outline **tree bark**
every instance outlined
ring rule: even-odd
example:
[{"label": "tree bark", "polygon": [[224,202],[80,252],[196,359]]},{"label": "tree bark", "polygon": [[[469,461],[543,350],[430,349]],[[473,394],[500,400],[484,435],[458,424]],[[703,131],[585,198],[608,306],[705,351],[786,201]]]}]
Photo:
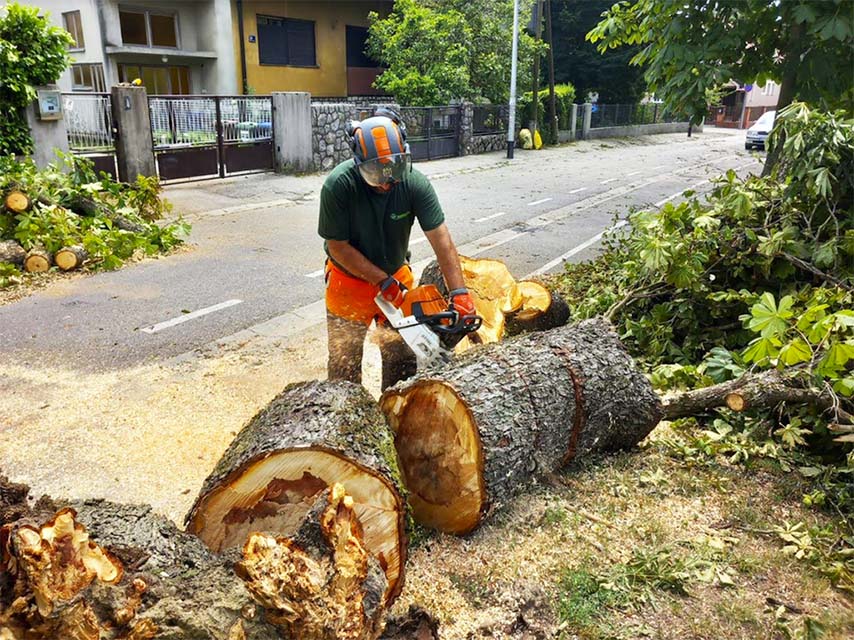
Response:
[{"label": "tree bark", "polygon": [[3,262],[15,264],[22,264],[27,254],[20,244],[13,240],[2,240],[0,243],[0,262]]},{"label": "tree bark", "polygon": [[428,371],[385,391],[379,403],[395,433],[395,444],[416,520],[449,533],[464,534],[478,526],[490,508],[498,507],[520,491],[537,472],[549,473],[582,455],[634,446],[656,426],[662,413],[659,399],[624,348],[610,324],[599,318],[542,332],[528,334],[466,353],[444,369]]},{"label": "tree bark", "polygon": [[56,252],[54,259],[55,264],[63,271],[70,271],[81,267],[88,258],[88,254],[84,247],[79,245],[74,245],[63,248]]},{"label": "tree bark", "polygon": [[391,603],[402,589],[406,556],[405,509],[392,439],[387,425],[375,402],[361,386],[345,382],[308,382],[288,386],[242,429],[206,480],[196,501],[186,518],[187,530],[197,535],[215,552],[243,544],[250,532],[261,531],[277,536],[291,536],[304,515],[312,506],[320,493],[335,482],[341,483],[354,500],[354,509],[363,524],[366,548],[380,560],[388,579],[386,602]]},{"label": "tree bark", "polygon": [[[781,81],[780,94],[775,109],[777,114],[792,103],[797,95],[798,78],[800,69],[800,60],[802,49],[803,25],[788,15],[790,32],[789,39],[789,45]],[[785,139],[781,132],[775,146],[768,150],[762,172],[763,177],[771,174],[779,159]]]},{"label": "tree bark", "polygon": [[111,220],[116,227],[122,230],[134,233],[143,233],[147,230],[143,225],[130,220],[126,217],[113,211],[91,198],[75,192],[70,194],[62,200],[62,205],[78,214],[91,217],[96,216],[102,217]]},{"label": "tree bark", "polygon": [[28,252],[24,261],[24,269],[28,272],[32,272],[39,273],[46,272],[50,269],[52,262],[52,257],[50,253],[42,249],[33,249]]}]

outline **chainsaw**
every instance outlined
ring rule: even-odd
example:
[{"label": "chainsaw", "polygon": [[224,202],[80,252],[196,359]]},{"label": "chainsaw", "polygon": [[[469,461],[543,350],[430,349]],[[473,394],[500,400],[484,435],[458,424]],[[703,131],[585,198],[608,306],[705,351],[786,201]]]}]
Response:
[{"label": "chainsaw", "polygon": [[479,316],[466,316],[461,319],[458,312],[453,310],[435,285],[423,285],[406,292],[402,306],[398,308],[378,294],[374,300],[391,327],[396,330],[415,355],[417,364],[419,370],[435,365],[449,362],[451,357],[450,349],[467,334],[479,330],[483,319]]}]

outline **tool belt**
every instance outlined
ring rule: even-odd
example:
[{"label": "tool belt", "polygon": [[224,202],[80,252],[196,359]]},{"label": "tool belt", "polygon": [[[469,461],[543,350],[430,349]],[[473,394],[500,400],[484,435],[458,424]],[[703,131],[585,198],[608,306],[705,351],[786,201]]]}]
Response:
[{"label": "tool belt", "polygon": [[[374,301],[374,299],[379,292],[380,287],[348,273],[328,259],[325,266],[325,274],[326,286],[325,299],[327,311],[335,316],[368,325],[373,321],[384,317]],[[410,290],[414,284],[413,274],[409,265],[405,264],[393,274],[393,277]]]}]

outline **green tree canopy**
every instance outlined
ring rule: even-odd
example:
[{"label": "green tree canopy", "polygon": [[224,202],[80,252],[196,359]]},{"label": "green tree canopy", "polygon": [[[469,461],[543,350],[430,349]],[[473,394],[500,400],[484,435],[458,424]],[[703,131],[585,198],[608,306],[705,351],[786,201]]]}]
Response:
[{"label": "green tree canopy", "polygon": [[[445,104],[454,99],[462,99],[503,103],[509,99],[512,37],[513,0],[397,0],[393,12],[385,19],[372,12],[368,46],[372,56],[387,67],[376,81],[376,86],[394,95],[403,105],[428,105]],[[530,69],[537,46],[522,28],[528,19],[530,8],[520,16],[519,78],[518,87],[530,85]]]},{"label": "green tree canopy", "polygon": [[578,99],[582,102],[588,93],[597,92],[601,103],[635,103],[642,98],[646,90],[643,66],[631,65],[631,59],[641,48],[635,45],[599,53],[595,45],[586,40],[586,34],[597,25],[603,13],[612,6],[614,0],[553,0],[552,5],[555,75],[556,81],[560,83],[568,82],[575,86]]},{"label": "green tree canopy", "polygon": [[646,78],[650,88],[675,111],[689,114],[695,122],[701,122],[707,109],[706,92],[733,80],[763,85],[768,79],[781,83],[778,111],[796,99],[814,102],[830,107],[842,106],[850,109],[854,93],[852,74],[854,42],[854,14],[850,0],[624,0],[613,5],[587,37],[603,52],[626,45],[641,47],[631,63],[646,66]]},{"label": "green tree canopy", "polygon": [[74,42],[66,30],[51,25],[45,16],[40,14],[38,8],[25,6],[12,2],[0,11],[0,103],[5,107],[3,116],[0,120],[0,155],[31,153],[32,141],[23,110],[37,95],[34,87],[55,82],[70,63],[66,49]]}]

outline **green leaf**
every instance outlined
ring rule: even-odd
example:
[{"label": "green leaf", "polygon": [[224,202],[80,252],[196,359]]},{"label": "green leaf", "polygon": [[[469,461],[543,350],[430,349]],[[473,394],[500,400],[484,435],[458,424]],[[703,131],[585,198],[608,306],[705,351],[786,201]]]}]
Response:
[{"label": "green leaf", "polygon": [[815,477],[821,474],[824,471],[820,468],[811,466],[804,466],[802,467],[798,467],[798,471],[805,477]]},{"label": "green leaf", "polygon": [[812,349],[802,338],[798,337],[793,340],[781,348],[779,355],[779,359],[784,365],[789,366],[808,361],[813,357]]},{"label": "green leaf", "polygon": [[788,319],[792,317],[791,307],[794,299],[789,295],[782,298],[778,307],[773,294],[765,292],[760,299],[751,309],[752,318],[748,324],[749,328],[766,338],[784,333],[788,328]]},{"label": "green leaf", "polygon": [[747,362],[761,363],[769,359],[775,358],[779,352],[779,341],[772,337],[760,337],[753,340],[743,354],[743,358]]}]

